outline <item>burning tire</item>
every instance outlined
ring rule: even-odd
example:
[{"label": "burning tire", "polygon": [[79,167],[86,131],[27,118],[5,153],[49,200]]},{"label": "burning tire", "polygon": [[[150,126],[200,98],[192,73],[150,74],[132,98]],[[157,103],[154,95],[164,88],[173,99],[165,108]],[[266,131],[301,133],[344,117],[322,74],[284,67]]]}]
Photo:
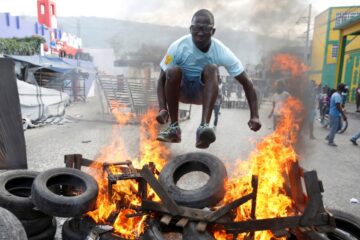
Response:
[{"label": "burning tire", "polygon": [[[31,192],[32,200],[36,207],[42,211],[52,216],[69,217],[78,216],[94,209],[98,192],[98,186],[95,180],[89,175],[77,169],[65,168],[55,168],[43,172],[38,175],[33,184]],[[55,186],[61,187],[61,195],[51,189]],[[64,191],[69,188],[72,191]]]},{"label": "burning tire", "polygon": [[46,216],[45,214],[35,209],[33,204],[30,199],[31,193],[31,188],[35,178],[39,173],[34,171],[24,170],[13,170],[0,174],[0,206],[5,208],[12,212],[16,216],[20,219],[32,219]]},{"label": "burning tire", "polygon": [[[161,172],[159,178],[160,183],[164,186],[178,204],[190,207],[198,208],[202,208],[215,205],[223,198],[225,193],[224,182],[227,177],[226,169],[221,160],[211,154],[195,152],[177,156],[168,163],[165,166]],[[208,175],[209,179],[206,184],[197,189],[189,190],[181,189],[176,185],[180,178],[186,174],[192,172],[196,172],[197,170]]]},{"label": "burning tire", "polygon": [[27,240],[27,237],[24,229],[20,222],[16,217],[16,216],[6,209],[0,207],[0,239],[23,240]]},{"label": "burning tire", "polygon": [[331,240],[353,239],[360,239],[360,218],[351,214],[339,210],[333,209],[329,209],[328,211],[333,215],[335,219],[336,227],[335,231],[327,233],[327,237]]}]

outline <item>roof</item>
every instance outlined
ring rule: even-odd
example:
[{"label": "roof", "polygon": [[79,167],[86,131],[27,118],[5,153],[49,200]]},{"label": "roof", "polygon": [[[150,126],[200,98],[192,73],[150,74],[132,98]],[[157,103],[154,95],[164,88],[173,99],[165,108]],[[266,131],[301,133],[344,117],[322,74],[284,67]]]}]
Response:
[{"label": "roof", "polygon": [[350,26],[355,24],[360,23],[360,15],[359,15],[355,17],[354,17],[347,21],[334,28],[334,29],[339,30],[344,29]]},{"label": "roof", "polygon": [[5,57],[11,58],[15,60],[15,61],[19,61],[29,63],[35,66],[37,66],[51,70],[55,72],[64,73],[70,72],[74,70],[77,70],[83,72],[92,73],[96,72],[96,69],[94,65],[90,62],[87,64],[84,63],[84,61],[79,60],[79,64],[76,59],[72,61],[69,59],[65,59],[57,57],[51,56],[47,56],[33,55],[29,56],[13,55],[5,55]]},{"label": "roof", "polygon": [[47,56],[33,55],[29,56],[15,55],[5,55],[5,57],[11,58],[15,60],[15,61],[19,61],[29,63],[33,65],[46,68],[56,72],[60,72],[63,73],[72,71],[74,68],[74,66],[72,66],[66,63],[60,58],[51,57]]}]

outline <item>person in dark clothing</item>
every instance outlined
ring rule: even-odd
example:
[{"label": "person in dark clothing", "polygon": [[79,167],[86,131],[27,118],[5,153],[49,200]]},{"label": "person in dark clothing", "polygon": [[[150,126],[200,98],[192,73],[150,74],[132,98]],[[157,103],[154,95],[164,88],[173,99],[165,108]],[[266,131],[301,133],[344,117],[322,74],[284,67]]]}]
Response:
[{"label": "person in dark clothing", "polygon": [[218,117],[220,113],[220,110],[222,102],[222,95],[220,90],[219,93],[215,102],[214,109],[214,119],[213,126],[214,124],[214,129],[215,131],[218,123]]}]

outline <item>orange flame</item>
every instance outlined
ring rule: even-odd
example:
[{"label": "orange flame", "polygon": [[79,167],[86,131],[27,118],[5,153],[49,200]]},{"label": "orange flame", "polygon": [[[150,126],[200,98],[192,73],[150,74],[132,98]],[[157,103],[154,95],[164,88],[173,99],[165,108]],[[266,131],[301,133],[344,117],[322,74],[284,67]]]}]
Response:
[{"label": "orange flame", "polygon": [[[226,185],[226,193],[223,204],[226,204],[246,194],[252,192],[251,181],[252,175],[258,175],[258,186],[256,212],[256,219],[260,219],[289,216],[293,214],[292,209],[293,203],[289,196],[286,194],[284,185],[285,183],[284,174],[288,173],[288,167],[290,163],[297,161],[297,155],[293,147],[297,139],[301,117],[300,113],[302,109],[300,101],[294,98],[289,98],[281,110],[283,118],[278,125],[275,131],[257,144],[256,149],[245,162],[239,161],[234,176],[241,176],[243,177],[231,178]],[[251,207],[251,200],[237,209],[235,220],[242,221],[250,219]],[[255,239],[260,240],[271,239],[273,236],[270,231],[256,232]],[[223,231],[215,232],[215,238],[221,240],[232,239],[227,235]],[[243,240],[243,235],[238,237]]]},{"label": "orange flame", "polygon": [[272,57],[271,71],[281,70],[284,71],[290,71],[292,76],[295,77],[301,76],[303,74],[310,69],[309,68],[309,67],[304,64],[298,57],[282,53],[284,54],[278,54]]},{"label": "orange flame", "polygon": [[[147,216],[133,216],[128,218],[127,215],[135,212],[129,206],[140,206],[141,200],[137,194],[138,190],[138,183],[134,180],[126,180],[118,181],[112,185],[112,196],[108,196],[108,187],[107,175],[103,173],[102,163],[107,163],[124,162],[130,159],[134,167],[139,168],[150,162],[154,162],[159,171],[162,168],[168,158],[169,152],[160,142],[156,141],[157,131],[157,125],[155,121],[155,116],[156,112],[151,110],[140,120],[140,140],[139,149],[140,155],[139,159],[131,159],[126,150],[123,139],[119,136],[114,134],[112,141],[107,147],[103,148],[100,155],[96,160],[92,167],[91,173],[97,181],[99,186],[99,192],[95,210],[87,213],[96,223],[107,224],[110,216],[117,211],[119,212],[113,225],[114,231],[123,237],[128,238],[136,238],[142,234],[144,230],[144,223]],[[121,127],[134,117],[131,113],[123,111],[123,105],[114,102],[112,110],[114,116]],[[121,174],[121,169],[115,166],[110,166],[110,171],[114,174]],[[159,199],[154,192],[150,189],[147,196],[155,201]],[[119,210],[116,203],[122,202]]]}]

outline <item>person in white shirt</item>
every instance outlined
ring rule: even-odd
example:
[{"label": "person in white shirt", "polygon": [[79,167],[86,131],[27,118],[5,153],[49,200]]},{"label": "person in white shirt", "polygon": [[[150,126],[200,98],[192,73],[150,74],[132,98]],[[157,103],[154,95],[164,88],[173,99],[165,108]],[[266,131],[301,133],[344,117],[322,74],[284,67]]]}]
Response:
[{"label": "person in white shirt", "polygon": [[271,118],[273,115],[273,129],[275,130],[278,123],[281,119],[282,116],[281,109],[284,103],[290,95],[286,90],[285,92],[285,85],[283,81],[280,81],[276,82],[276,91],[274,95],[273,94],[272,105],[272,109],[268,117]]}]

